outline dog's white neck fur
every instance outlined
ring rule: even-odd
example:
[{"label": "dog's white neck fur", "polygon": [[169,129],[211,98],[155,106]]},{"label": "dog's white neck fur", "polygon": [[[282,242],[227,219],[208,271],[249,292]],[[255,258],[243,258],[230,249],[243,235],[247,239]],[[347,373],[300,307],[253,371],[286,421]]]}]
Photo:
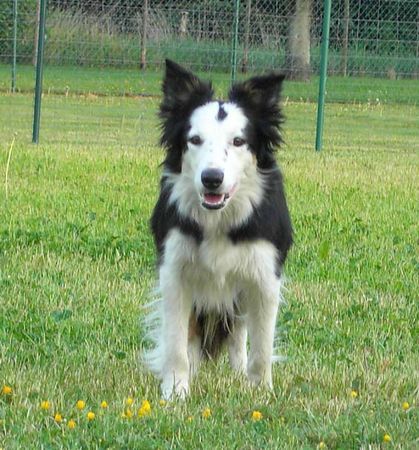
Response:
[{"label": "dog's white neck fur", "polygon": [[[258,172],[254,155],[248,150],[247,143],[239,147],[233,145],[234,137],[244,137],[245,130],[248,121],[242,110],[236,105],[232,103],[224,103],[222,107],[227,115],[221,121],[217,116],[221,105],[217,102],[211,102],[196,109],[191,116],[188,136],[199,136],[202,140],[202,144],[198,146],[189,144],[184,154],[181,173],[166,173],[168,183],[173,186],[169,202],[177,202],[178,210],[183,216],[193,218],[208,234],[212,231],[225,232],[227,228],[239,226],[250,216],[255,206],[260,204],[263,194],[263,176]],[[225,192],[235,191],[225,208],[218,210],[208,210],[202,207],[200,194],[202,193],[201,174],[205,168],[215,168],[222,169],[224,173],[224,179],[223,184]]]}]

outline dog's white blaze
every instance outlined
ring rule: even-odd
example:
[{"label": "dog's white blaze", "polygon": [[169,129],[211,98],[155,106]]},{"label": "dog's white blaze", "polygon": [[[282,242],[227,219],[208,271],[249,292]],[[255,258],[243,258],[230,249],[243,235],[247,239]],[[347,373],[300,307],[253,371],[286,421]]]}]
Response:
[{"label": "dog's white blaze", "polygon": [[190,120],[190,129],[187,137],[199,136],[202,142],[198,145],[188,143],[188,149],[184,157],[184,167],[193,179],[198,194],[204,191],[201,179],[202,172],[206,169],[213,168],[220,169],[224,174],[224,179],[219,191],[225,193],[230,193],[240,180],[242,174],[246,167],[253,164],[253,158],[246,144],[239,147],[233,145],[234,138],[244,138],[246,128],[248,121],[241,109],[233,103],[225,103],[221,106],[227,115],[221,120],[218,116],[220,106],[218,102],[211,102],[196,109],[192,114]]}]

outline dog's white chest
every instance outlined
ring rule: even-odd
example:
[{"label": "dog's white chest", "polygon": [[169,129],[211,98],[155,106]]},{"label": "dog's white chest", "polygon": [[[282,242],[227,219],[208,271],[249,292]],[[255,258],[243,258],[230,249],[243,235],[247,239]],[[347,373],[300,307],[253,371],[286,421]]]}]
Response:
[{"label": "dog's white chest", "polygon": [[182,267],[181,277],[191,291],[192,296],[197,307],[205,310],[232,311],[236,299],[241,290],[246,289],[253,285],[262,286],[269,282],[275,272],[276,251],[272,244],[262,240],[235,244],[226,236],[216,236],[205,238],[199,245],[192,237],[186,236],[179,231],[173,229],[166,243],[164,265],[167,273],[172,273],[177,268]]}]

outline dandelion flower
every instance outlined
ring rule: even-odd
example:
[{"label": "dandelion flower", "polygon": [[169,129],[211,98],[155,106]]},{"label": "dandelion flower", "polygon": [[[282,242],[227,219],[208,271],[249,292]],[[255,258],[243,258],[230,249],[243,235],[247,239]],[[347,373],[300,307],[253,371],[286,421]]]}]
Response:
[{"label": "dandelion flower", "polygon": [[133,413],[131,409],[126,409],[126,410],[123,414],[123,418],[130,419],[133,417]]},{"label": "dandelion flower", "polygon": [[87,414],[87,417],[88,421],[93,421],[95,418],[95,413],[91,411],[90,410]]},{"label": "dandelion flower", "polygon": [[327,447],[327,446],[324,441],[321,441],[318,446],[318,449],[326,449]]},{"label": "dandelion flower", "polygon": [[386,433],[383,437],[383,441],[386,443],[388,443],[392,441],[392,439],[390,435]]},{"label": "dandelion flower", "polygon": [[163,407],[166,405],[166,401],[164,399],[160,399],[159,401],[159,405]]},{"label": "dandelion flower", "polygon": [[255,410],[255,412],[254,410],[251,417],[253,421],[260,421],[263,417],[262,413],[259,411]]},{"label": "dandelion flower", "polygon": [[13,391],[12,387],[8,386],[9,385],[4,385],[2,388],[2,394],[5,395],[11,395]]},{"label": "dandelion flower", "polygon": [[82,410],[84,409],[86,405],[85,401],[81,400],[78,400],[76,404],[77,409]]},{"label": "dandelion flower", "polygon": [[410,404],[406,401],[404,403],[403,401],[402,407],[404,411],[406,411],[410,408]]},{"label": "dandelion flower", "polygon": [[358,392],[356,390],[352,390],[350,394],[353,399],[357,398],[358,396]]},{"label": "dandelion flower", "polygon": [[57,423],[61,423],[63,420],[62,415],[60,413],[56,413],[54,417],[55,422]]},{"label": "dandelion flower", "polygon": [[210,417],[211,417],[211,409],[209,408],[205,408],[202,413],[202,417],[206,419]]},{"label": "dandelion flower", "polygon": [[192,416],[188,416],[186,420],[188,421],[186,422],[192,422],[193,421],[193,417]]},{"label": "dandelion flower", "polygon": [[106,401],[102,401],[100,405],[101,408],[104,409],[108,408],[108,403]]},{"label": "dandelion flower", "polygon": [[40,407],[42,410],[46,410],[45,411],[50,409],[50,405],[51,406],[49,401],[45,400],[41,402]]},{"label": "dandelion flower", "polygon": [[134,399],[132,397],[128,397],[126,400],[126,405],[128,406],[132,406],[134,402]]},{"label": "dandelion flower", "polygon": [[144,400],[142,403],[141,407],[144,411],[148,413],[151,412],[151,405],[149,401],[148,400]]},{"label": "dandelion flower", "polygon": [[75,420],[71,419],[71,421],[70,419],[67,425],[69,429],[74,429],[76,427],[76,423]]}]

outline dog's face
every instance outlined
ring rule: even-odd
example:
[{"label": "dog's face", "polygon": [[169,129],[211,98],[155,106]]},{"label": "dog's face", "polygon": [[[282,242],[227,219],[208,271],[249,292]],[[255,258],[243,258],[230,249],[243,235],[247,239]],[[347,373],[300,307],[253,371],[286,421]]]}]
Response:
[{"label": "dog's face", "polygon": [[274,147],[282,141],[278,130],[282,119],[278,105],[280,88],[284,76],[276,74],[252,78],[245,82],[237,84],[230,90],[228,102],[213,101],[213,93],[210,83],[202,81],[190,72],[170,61],[166,61],[166,75],[163,85],[164,98],[160,110],[160,116],[163,120],[162,144],[168,149],[164,167],[171,173],[179,173],[189,181],[201,206],[208,210],[217,210],[225,208],[240,188],[243,178],[249,175],[249,171],[261,169],[269,169],[272,163]]},{"label": "dog's face", "polygon": [[196,191],[204,208],[213,210],[224,208],[239,187],[241,177],[246,171],[246,167],[256,163],[248,147],[246,131],[248,120],[242,110],[236,105],[232,103],[211,102],[195,109],[191,115],[186,136],[186,150],[183,157],[182,172],[193,179]]}]

